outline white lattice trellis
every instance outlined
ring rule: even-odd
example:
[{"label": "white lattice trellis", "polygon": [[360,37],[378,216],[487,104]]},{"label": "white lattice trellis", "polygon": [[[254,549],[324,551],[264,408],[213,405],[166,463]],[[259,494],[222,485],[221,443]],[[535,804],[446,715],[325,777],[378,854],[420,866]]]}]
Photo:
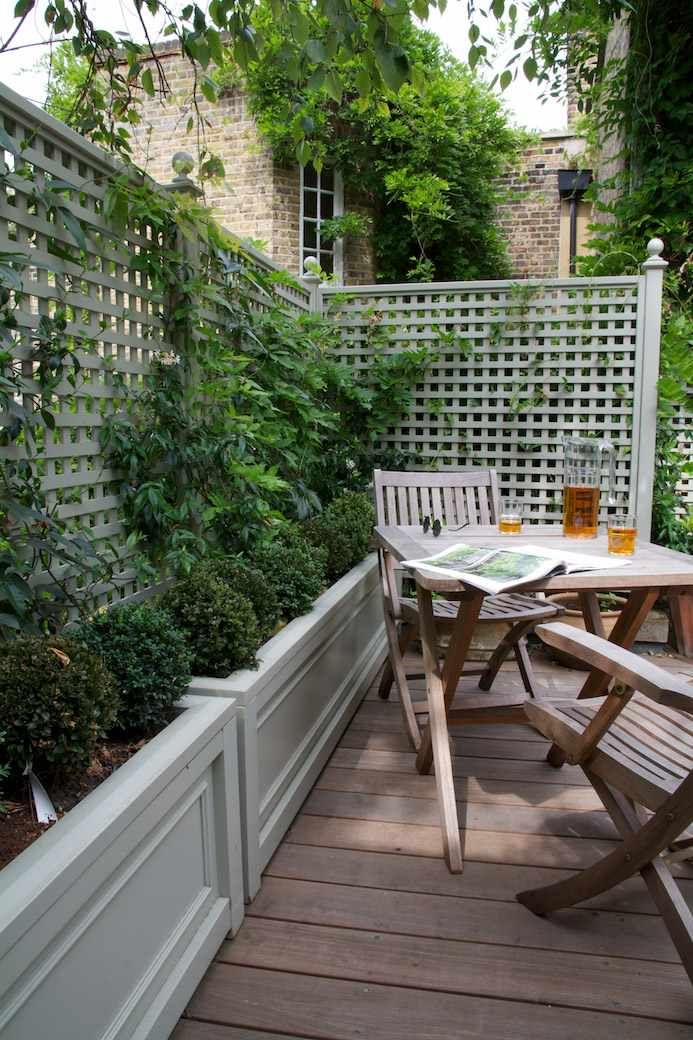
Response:
[{"label": "white lattice trellis", "polygon": [[[59,506],[57,515],[89,530],[98,547],[107,539],[118,550],[120,562],[115,582],[93,591],[96,604],[150,595],[154,589],[140,582],[127,549],[119,475],[106,467],[100,451],[99,432],[109,416],[119,409],[126,391],[143,387],[155,352],[175,352],[175,345],[163,339],[162,305],[136,264],[139,253],[160,247],[149,226],[132,226],[117,236],[102,215],[108,180],[118,168],[103,151],[0,84],[0,125],[5,137],[0,143],[0,158],[12,172],[0,197],[0,251],[27,255],[31,259],[25,271],[19,309],[16,358],[27,358],[30,338],[42,315],[53,316],[61,308],[68,319],[65,335],[75,350],[82,368],[73,387],[67,379],[55,390],[60,399],[55,431],[45,431],[45,448],[34,468],[41,477],[48,507]],[[253,266],[270,274],[271,293],[290,308],[305,312],[310,306],[310,291],[299,283],[287,282],[277,265],[252,248],[244,249],[243,263],[251,287]],[[0,460],[22,458],[23,446],[0,447]],[[80,257],[73,229],[84,235],[88,250]],[[256,306],[267,306],[269,296],[258,286]],[[27,388],[31,390],[32,363],[22,366]],[[48,188],[59,205],[49,206],[42,194]],[[238,270],[231,277],[243,277]]]},{"label": "white lattice trellis", "polygon": [[[652,410],[652,400],[643,398],[643,388],[657,366],[650,350],[645,366],[644,305],[645,275],[616,278],[551,280],[546,282],[490,282],[353,287],[344,290],[322,287],[323,308],[337,323],[342,338],[336,353],[348,364],[367,368],[376,349],[389,352],[426,347],[432,355],[424,383],[416,388],[409,417],[384,437],[384,448],[405,453],[431,467],[492,466],[498,470],[501,492],[520,496],[534,521],[555,520],[562,506],[562,438],[567,435],[607,437],[617,448],[617,493],[642,507],[648,488],[644,482],[644,449],[653,452],[654,419],[651,415],[651,434],[645,430],[645,412]],[[658,276],[663,263],[653,256]]]}]

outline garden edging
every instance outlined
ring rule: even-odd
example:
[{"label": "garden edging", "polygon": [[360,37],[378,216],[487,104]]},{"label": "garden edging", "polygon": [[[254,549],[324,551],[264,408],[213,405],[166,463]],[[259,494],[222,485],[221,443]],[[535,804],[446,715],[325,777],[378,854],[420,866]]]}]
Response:
[{"label": "garden edging", "polygon": [[0,873],[0,1030],[4,1040],[20,1040],[44,1035],[47,1022],[53,1040],[166,1040],[226,934],[239,928],[244,912],[243,901],[235,702],[188,695],[179,702],[180,713],[175,720]]},{"label": "garden edging", "polygon": [[225,678],[195,677],[189,687],[193,694],[234,698],[238,706],[239,761],[246,899],[251,900],[259,890],[261,873],[282,838],[339,739],[350,718],[385,657],[385,637],[377,559],[372,553],[320,596],[309,613],[295,619],[259,649],[259,668],[238,671]]}]

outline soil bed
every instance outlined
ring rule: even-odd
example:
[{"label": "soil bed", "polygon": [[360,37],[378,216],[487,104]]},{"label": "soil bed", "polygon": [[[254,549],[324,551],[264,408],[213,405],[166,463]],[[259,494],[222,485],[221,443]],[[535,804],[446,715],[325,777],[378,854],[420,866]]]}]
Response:
[{"label": "soil bed", "polygon": [[[146,738],[135,740],[105,740],[98,748],[88,768],[80,773],[76,773],[52,783],[45,773],[39,776],[53,803],[59,819],[82,800],[147,743]],[[0,870],[55,824],[41,824],[36,820],[27,782],[23,780],[13,788],[5,783],[1,798],[6,811],[0,814]]]}]

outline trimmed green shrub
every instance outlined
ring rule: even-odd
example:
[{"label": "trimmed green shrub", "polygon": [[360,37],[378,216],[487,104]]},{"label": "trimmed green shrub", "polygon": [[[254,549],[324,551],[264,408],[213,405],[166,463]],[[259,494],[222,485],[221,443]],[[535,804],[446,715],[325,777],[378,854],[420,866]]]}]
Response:
[{"label": "trimmed green shrub", "polygon": [[201,581],[217,579],[232,587],[246,597],[251,602],[257,619],[262,643],[271,635],[280,619],[281,613],[279,602],[274,586],[269,583],[260,569],[237,557],[224,557],[203,562],[194,569],[193,574]]},{"label": "trimmed green shrub", "polygon": [[76,640],[56,637],[22,636],[5,645],[0,656],[0,727],[3,731],[3,758],[14,774],[20,774],[29,760],[36,772],[51,766],[57,770],[71,771],[88,765],[98,742],[112,726],[118,710],[118,697],[114,681],[99,656]]},{"label": "trimmed green shrub", "polygon": [[219,579],[208,576],[203,581],[192,575],[177,582],[164,596],[161,604],[172,616],[175,622],[182,631],[192,655],[193,674],[225,677],[236,669],[256,666],[255,652],[260,644],[260,631],[253,607],[249,599]]},{"label": "trimmed green shrub", "polygon": [[116,606],[96,615],[76,628],[75,637],[100,656],[115,679],[120,701],[115,727],[122,731],[150,732],[164,725],[170,720],[173,704],[184,694],[190,678],[191,655],[184,636],[167,612],[150,604]]},{"label": "trimmed green shrub", "polygon": [[277,597],[283,617],[288,620],[306,613],[325,585],[326,550],[310,544],[294,525],[286,525],[274,540],[263,545],[257,549],[252,562],[263,574],[267,582],[273,589]]},{"label": "trimmed green shrub", "polygon": [[326,575],[330,583],[335,582],[363,559],[369,551],[375,519],[374,508],[368,496],[362,493],[347,492],[335,500],[320,514],[305,522],[302,528],[311,544],[324,547],[327,553]]}]

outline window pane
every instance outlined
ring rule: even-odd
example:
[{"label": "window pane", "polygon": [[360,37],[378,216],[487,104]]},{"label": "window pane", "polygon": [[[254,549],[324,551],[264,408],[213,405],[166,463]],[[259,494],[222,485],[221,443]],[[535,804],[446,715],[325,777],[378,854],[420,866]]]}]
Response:
[{"label": "window pane", "polygon": [[320,254],[320,265],[322,269],[328,273],[333,273],[333,256],[332,252],[328,252],[322,251]]},{"label": "window pane", "polygon": [[304,216],[309,217],[317,217],[317,206],[318,194],[314,191],[308,190],[304,192]]},{"label": "window pane", "polygon": [[317,224],[306,221],[304,224],[303,235],[303,240],[304,248],[307,249],[313,250],[317,248]]},{"label": "window pane", "polygon": [[317,173],[312,165],[307,165],[304,169],[304,178],[303,182],[305,186],[317,187],[318,182],[317,179]]},{"label": "window pane", "polygon": [[322,193],[320,194],[320,213],[321,219],[328,219],[333,217],[334,213],[334,196]]},{"label": "window pane", "polygon": [[334,191],[334,172],[332,168],[324,168],[321,172],[321,187],[325,190]]}]

